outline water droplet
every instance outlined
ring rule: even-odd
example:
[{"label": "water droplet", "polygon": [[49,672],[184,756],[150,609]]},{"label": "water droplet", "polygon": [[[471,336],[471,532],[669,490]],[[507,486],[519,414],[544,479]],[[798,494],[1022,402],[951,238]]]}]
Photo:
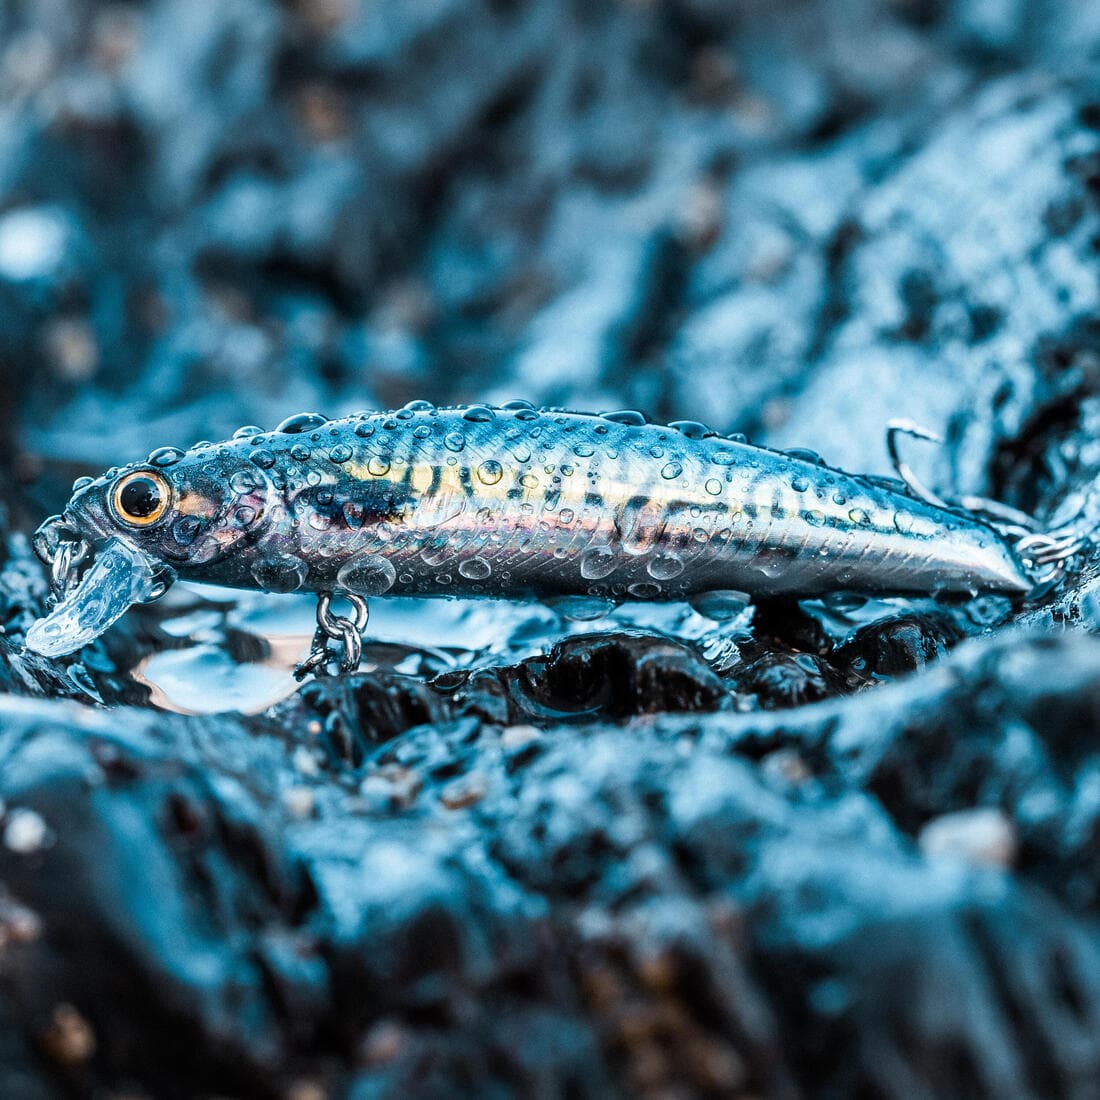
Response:
[{"label": "water droplet", "polygon": [[522,476],[519,483],[525,488],[530,489],[538,489],[540,482],[538,476],[530,473]]},{"label": "water droplet", "polygon": [[311,528],[320,531],[326,531],[330,529],[332,525],[332,517],[316,510],[310,510],[307,520],[308,524]]},{"label": "water droplet", "polygon": [[630,595],[638,599],[651,599],[660,595],[661,591],[660,585],[652,582],[640,582],[629,585],[627,590]]},{"label": "water droplet", "polygon": [[704,487],[707,493],[714,496],[718,496],[722,491],[722,483],[717,479],[711,479],[706,480]]},{"label": "water droplet", "polygon": [[691,439],[701,439],[718,434],[704,424],[694,421],[683,420],[671,422],[668,427],[677,431]]},{"label": "water droplet", "polygon": [[495,418],[495,413],[489,407],[482,405],[474,405],[466,409],[462,414],[464,419],[471,422],[478,423],[489,422]]},{"label": "water droplet", "polygon": [[196,516],[181,516],[173,525],[172,531],[175,541],[182,546],[188,546],[192,544],[202,528],[202,523]]},{"label": "water droplet", "polygon": [[695,541],[703,543],[707,542],[710,536],[706,529],[697,526],[693,531],[693,537]]},{"label": "water droplet", "polygon": [[275,432],[286,434],[298,434],[311,431],[326,424],[329,419],[318,413],[299,413],[286,418],[276,427]]},{"label": "water droplet", "polygon": [[232,517],[235,524],[242,528],[247,527],[254,522],[257,516],[257,510],[247,505],[242,505],[235,510]]},{"label": "water droplet", "polygon": [[93,483],[94,478],[87,476],[82,476],[75,480],[72,485],[72,491],[77,492],[80,490]]},{"label": "water droplet", "polygon": [[573,448],[573,453],[578,457],[584,458],[594,456],[595,450],[590,444],[584,442],[576,444]]},{"label": "water droplet", "polygon": [[432,430],[430,426],[426,424],[421,424],[416,427],[413,432],[414,438],[423,439],[430,437],[432,433]]},{"label": "water droplet", "polygon": [[894,516],[894,524],[899,533],[906,534],[912,530],[914,522],[914,517],[910,514],[904,511],[897,511]]},{"label": "water droplet", "polygon": [[275,465],[276,460],[273,453],[265,449],[261,449],[256,451],[250,455],[250,461],[255,465],[264,469],[268,469]]},{"label": "water droplet", "polygon": [[716,622],[724,622],[735,618],[742,613],[751,601],[751,597],[746,593],[735,590],[715,590],[692,597],[689,601],[693,609],[700,614]]},{"label": "water droplet", "polygon": [[367,465],[368,472],[373,476],[382,477],[389,473],[390,467],[389,461],[381,456],[376,456],[371,457]]},{"label": "water droplet", "polygon": [[167,467],[176,463],[184,457],[185,452],[178,448],[174,447],[161,447],[150,453],[148,457],[148,462],[153,465],[159,467]]},{"label": "water droplet", "polygon": [[495,460],[488,460],[480,465],[477,469],[477,475],[480,481],[486,485],[494,485],[498,483],[503,476],[503,468],[501,464]]},{"label": "water droplet", "polygon": [[672,579],[684,572],[684,563],[681,557],[673,552],[666,552],[657,555],[647,563],[647,571],[654,579],[663,581]]},{"label": "water droplet", "polygon": [[778,577],[787,566],[789,558],[779,553],[767,551],[763,551],[757,555],[753,563],[754,567],[761,573],[770,578]]},{"label": "water droplet", "polygon": [[858,508],[853,508],[848,515],[852,523],[861,525],[870,523],[870,517],[865,510]]},{"label": "water droplet", "polygon": [[289,593],[298,590],[305,581],[307,574],[307,567],[302,561],[289,555],[278,555],[255,562],[251,568],[253,578],[262,590],[278,593]]},{"label": "water droplet", "polygon": [[809,524],[816,527],[820,527],[825,525],[827,517],[822,511],[816,509],[812,509],[802,512],[802,518]]},{"label": "water droplet", "polygon": [[301,443],[295,443],[291,448],[291,455],[296,461],[303,462],[308,461],[311,457],[312,453],[308,447]]},{"label": "water droplet", "polygon": [[464,449],[466,442],[465,437],[459,432],[449,432],[444,437],[443,441],[446,448],[454,452],[460,452]]},{"label": "water droplet", "polygon": [[613,600],[590,596],[572,595],[548,599],[544,602],[567,621],[580,622],[591,622],[605,617],[615,610],[616,605]]},{"label": "water droplet", "polygon": [[813,465],[824,466],[826,461],[815,451],[805,448],[788,448],[785,453],[795,459],[813,464]]},{"label": "water droplet", "polygon": [[568,477],[573,475],[575,471],[573,466],[568,464],[564,464],[560,467],[562,475]]},{"label": "water droplet", "polygon": [[529,462],[531,458],[531,452],[526,445],[521,443],[514,445],[511,449],[511,453],[515,460],[521,463]]},{"label": "water droplet", "polygon": [[340,588],[358,595],[367,596],[382,595],[394,586],[396,579],[396,570],[392,563],[386,558],[379,555],[369,555],[346,563],[338,570],[337,581]]},{"label": "water droplet", "polygon": [[330,460],[335,463],[342,463],[348,461],[352,456],[353,452],[351,447],[346,444],[337,444],[330,449],[329,454]]},{"label": "water droplet", "polygon": [[567,525],[573,522],[575,515],[574,510],[567,508],[563,508],[559,514],[559,519],[561,523]]},{"label": "water droplet", "polygon": [[343,505],[341,510],[346,522],[349,527],[358,528],[363,525],[365,518],[365,509],[362,504],[354,501],[348,501]]},{"label": "water droplet", "polygon": [[451,553],[446,536],[440,536],[424,546],[420,553],[421,558],[427,565],[432,566],[440,565],[450,557]]},{"label": "water droplet", "polygon": [[619,410],[621,411],[606,412],[601,415],[609,421],[631,426],[642,426],[648,423],[647,417],[642,412],[635,410]]},{"label": "water droplet", "polygon": [[320,489],[316,494],[315,498],[318,504],[325,505],[331,504],[333,500],[333,493],[327,489]]},{"label": "water droplet", "polygon": [[436,406],[429,401],[421,399],[416,399],[406,403],[400,411],[409,413],[422,412],[432,412],[436,411]]},{"label": "water droplet", "polygon": [[653,457],[658,459],[664,457],[665,453],[665,449],[659,445],[652,445],[649,450],[649,454]]},{"label": "water droplet", "polygon": [[306,482],[311,486],[319,485],[322,479],[320,472],[314,469],[309,469],[306,474]]},{"label": "water droplet", "polygon": [[841,493],[838,492],[833,495],[833,500],[836,504],[841,505],[845,504],[847,502],[847,498]]},{"label": "water droplet", "polygon": [[515,399],[504,403],[501,407],[505,410],[511,411],[520,410],[529,410],[534,409],[534,405],[529,401],[521,399]]},{"label": "water droplet", "polygon": [[233,473],[228,480],[231,488],[236,494],[246,495],[258,488],[260,483],[258,475],[248,469],[241,469]]},{"label": "water droplet", "polygon": [[613,572],[619,563],[616,555],[608,546],[595,546],[589,548],[582,554],[580,562],[580,570],[582,577],[588,580],[597,580],[605,578]]},{"label": "water droplet", "polygon": [[664,466],[661,470],[661,475],[664,479],[669,480],[675,479],[681,475],[683,471],[682,464],[676,461],[671,461]]},{"label": "water droplet", "polygon": [[232,438],[237,439],[250,438],[258,434],[262,434],[263,429],[258,426],[252,425],[243,426],[234,432]]},{"label": "water droplet", "polygon": [[538,419],[538,413],[533,409],[521,409],[516,411],[515,416],[516,419],[522,421],[532,421]]},{"label": "water droplet", "polygon": [[461,562],[458,571],[465,578],[471,580],[483,580],[489,577],[492,571],[491,564],[485,559],[476,557]]},{"label": "water droplet", "polygon": [[810,487],[810,482],[806,477],[799,476],[792,479],[791,486],[794,491],[800,493],[808,491]]},{"label": "water droplet", "polygon": [[375,429],[373,424],[368,421],[362,421],[355,426],[354,433],[361,438],[368,438],[374,434]]}]

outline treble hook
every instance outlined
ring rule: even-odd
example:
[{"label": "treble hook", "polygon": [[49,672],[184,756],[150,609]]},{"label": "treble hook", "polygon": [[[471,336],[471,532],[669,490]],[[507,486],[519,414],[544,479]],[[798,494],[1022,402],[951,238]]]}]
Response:
[{"label": "treble hook", "polygon": [[1073,525],[1084,513],[1084,504],[1069,521],[1053,531],[1041,531],[1037,520],[1025,512],[990,498],[972,495],[961,495],[950,502],[926,487],[901,456],[898,446],[898,436],[902,434],[943,445],[942,436],[908,419],[892,419],[887,424],[886,445],[895,472],[914,496],[935,507],[948,510],[961,509],[979,516],[1003,536],[1012,540],[1013,549],[1032,570],[1040,573],[1036,580],[1044,586],[1056,580],[1066,569],[1069,561],[1088,546],[1091,538]]}]

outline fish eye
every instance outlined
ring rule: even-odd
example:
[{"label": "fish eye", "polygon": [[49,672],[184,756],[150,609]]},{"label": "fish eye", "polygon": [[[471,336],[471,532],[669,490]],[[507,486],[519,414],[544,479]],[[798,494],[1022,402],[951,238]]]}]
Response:
[{"label": "fish eye", "polygon": [[171,496],[170,485],[161,474],[151,471],[135,471],[121,478],[114,487],[111,496],[112,511],[121,522],[134,527],[147,527],[158,521],[167,509]]}]

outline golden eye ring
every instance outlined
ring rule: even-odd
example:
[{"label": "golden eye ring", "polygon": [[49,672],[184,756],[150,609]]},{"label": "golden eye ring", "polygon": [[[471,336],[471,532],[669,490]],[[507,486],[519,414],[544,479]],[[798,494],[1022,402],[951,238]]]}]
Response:
[{"label": "golden eye ring", "polygon": [[172,497],[171,485],[165,477],[155,470],[132,471],[119,479],[112,489],[110,497],[111,510],[116,519],[130,527],[145,528],[155,524],[166,513]]}]

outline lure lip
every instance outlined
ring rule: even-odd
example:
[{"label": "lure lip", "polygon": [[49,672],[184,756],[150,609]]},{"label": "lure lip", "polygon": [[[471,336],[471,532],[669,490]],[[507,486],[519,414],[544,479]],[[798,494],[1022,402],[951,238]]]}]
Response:
[{"label": "lure lip", "polygon": [[155,598],[166,590],[160,563],[152,556],[120,538],[114,538],[97,547],[95,558],[72,590],[65,595],[51,612],[31,625],[26,634],[26,648],[43,657],[60,657],[77,651],[101,635],[135,604]]}]

